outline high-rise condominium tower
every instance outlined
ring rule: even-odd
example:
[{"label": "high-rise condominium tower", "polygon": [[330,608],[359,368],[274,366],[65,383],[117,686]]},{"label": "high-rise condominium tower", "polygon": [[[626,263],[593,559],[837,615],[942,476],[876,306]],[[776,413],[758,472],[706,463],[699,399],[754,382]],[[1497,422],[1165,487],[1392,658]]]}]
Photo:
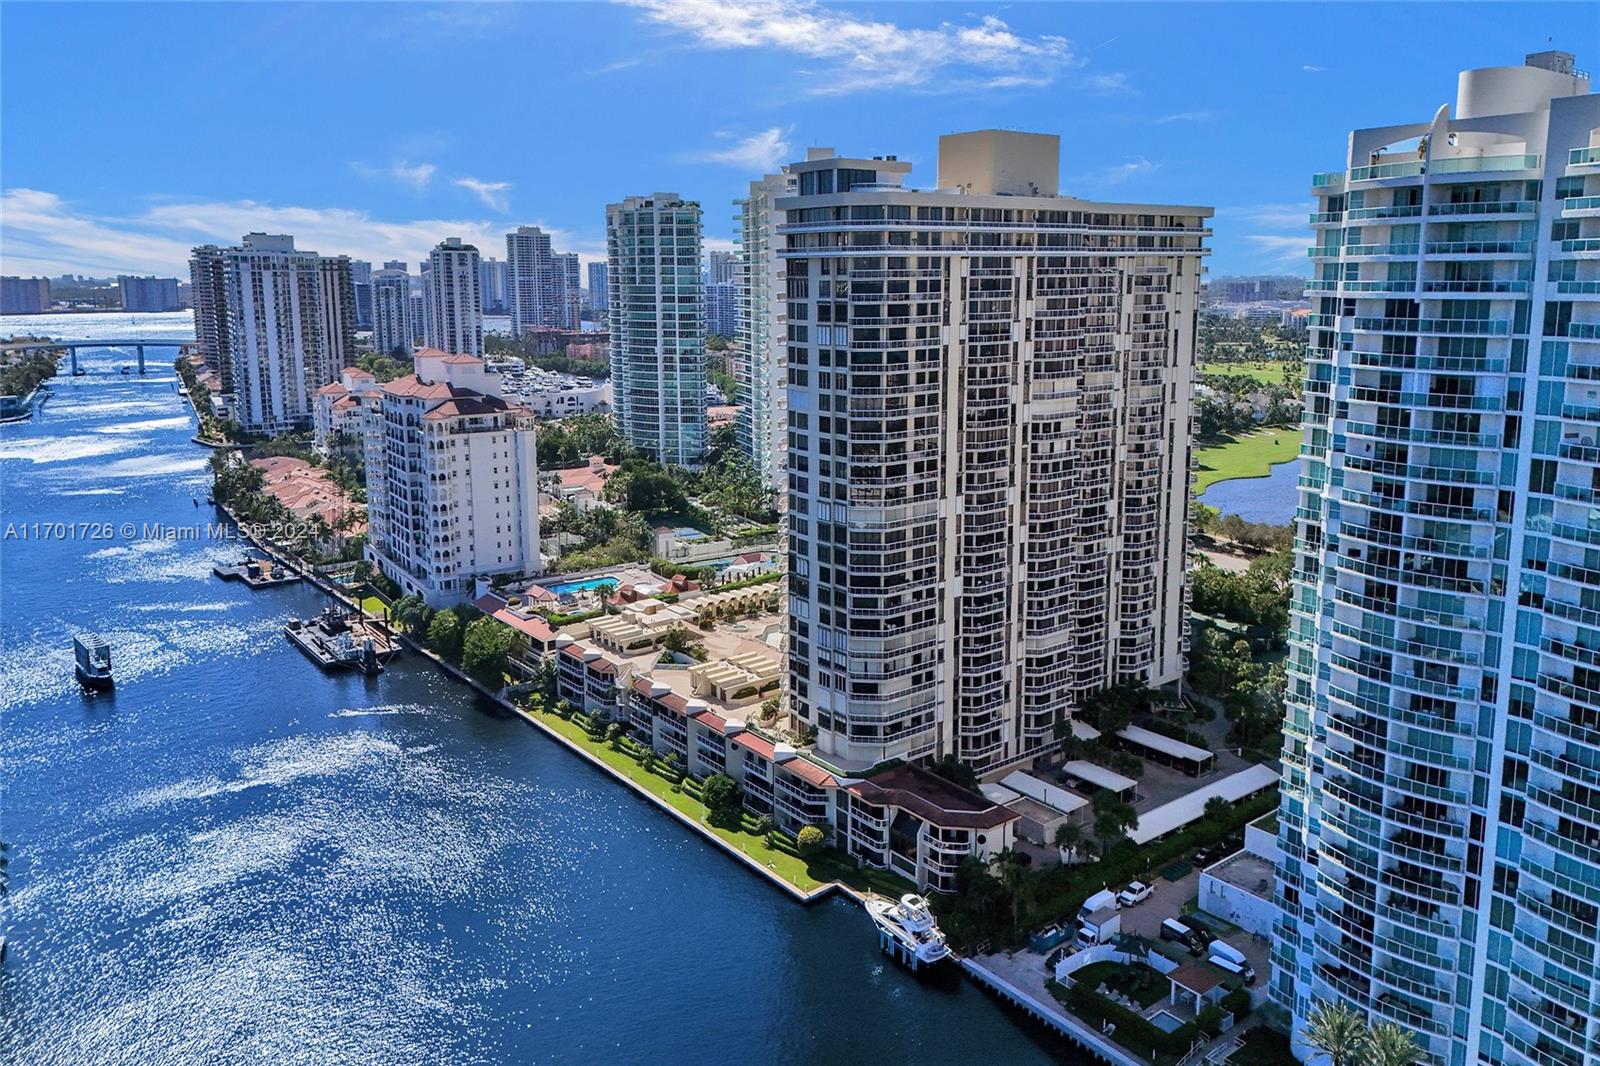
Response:
[{"label": "high-rise condominium tower", "polygon": [[351,274],[354,298],[354,320],[356,328],[369,330],[373,327],[371,282],[373,269],[370,262],[362,260],[351,260]]},{"label": "high-rise condominium tower", "polygon": [[588,264],[587,273],[591,308],[597,314],[605,314],[608,309],[609,292],[607,263],[596,261]]},{"label": "high-rise condominium tower", "polygon": [[556,253],[552,251],[550,237],[537,227],[524,226],[507,235],[507,289],[513,329],[519,336],[536,328],[577,329],[580,321],[578,260],[575,253]]},{"label": "high-rise condominium tower", "polygon": [[607,207],[608,276],[611,289],[610,346],[614,411],[620,431],[629,442],[667,464],[692,465],[699,461],[707,446],[701,257],[701,208],[671,192],[646,197],[633,197]]},{"label": "high-rise condominium tower", "polygon": [[230,330],[228,322],[226,249],[213,245],[192,248],[190,263],[191,295],[197,344],[207,367],[219,377],[225,390],[231,391],[233,385],[232,366],[229,356]]},{"label": "high-rise condominium tower", "polygon": [[555,292],[554,296],[557,302],[555,324],[557,328],[568,330],[580,329],[581,322],[581,285],[580,261],[577,253],[558,253],[551,258],[554,271]]},{"label": "high-rise condominium tower", "polygon": [[309,425],[313,416],[313,392],[336,377],[339,366],[329,347],[322,301],[320,257],[314,252],[296,250],[292,236],[251,233],[242,238],[241,245],[224,252],[228,319],[236,420],[249,432],[274,434]]},{"label": "high-rise condominium tower", "polygon": [[387,261],[382,269],[372,274],[373,330],[373,348],[378,353],[387,355],[398,349],[409,355],[413,346],[410,279],[404,261]]},{"label": "high-rise condominium tower", "polygon": [[480,295],[482,312],[486,315],[493,314],[505,314],[507,309],[506,294],[506,263],[493,258],[480,260]]},{"label": "high-rise condominium tower", "polygon": [[787,490],[790,709],[817,731],[819,752],[846,768],[951,755],[984,772],[1054,749],[1057,729],[1086,695],[1123,680],[1159,686],[1182,675],[1194,334],[1208,208],[1097,203],[1058,197],[1058,137],[984,130],[940,138],[937,191],[898,189],[910,167],[892,157],[848,160],[822,148],[786,168],[797,194],[777,197],[787,336]]},{"label": "high-rise condominium tower", "polygon": [[470,599],[477,576],[539,572],[538,489],[535,433],[501,397],[498,375],[487,372],[481,358],[424,349],[415,356],[415,373],[384,384],[375,410],[366,415],[364,426],[369,525],[368,558],[407,593],[419,595],[431,606],[446,606]]},{"label": "high-rise condominium tower", "polygon": [[427,327],[426,344],[454,354],[478,356],[483,353],[483,328],[480,286],[479,253],[476,247],[451,236],[432,249],[425,277]]},{"label": "high-rise condominium tower", "polygon": [[766,488],[776,488],[780,480],[786,399],[783,372],[786,343],[786,289],[783,264],[775,252],[779,245],[777,226],[782,216],[774,202],[793,191],[794,179],[779,173],[750,183],[748,196],[736,202],[739,209],[735,271],[737,298],[735,310],[735,343],[730,353],[730,367],[741,391],[735,431],[739,450],[748,458]]},{"label": "high-rise condominium tower", "polygon": [[1537,53],[1523,65],[1461,73],[1456,102],[1417,122],[1351,132],[1345,169],[1314,177],[1313,299],[1294,576],[1280,835],[1279,895],[1285,909],[1274,951],[1273,994],[1302,1028],[1314,1004],[1335,1001],[1413,1032],[1437,1063],[1578,1066],[1600,1057],[1600,507],[1600,102],[1564,53]]},{"label": "high-rise condominium tower", "polygon": [[709,284],[734,283],[737,279],[737,258],[734,252],[718,250],[712,250],[707,255],[707,272],[706,279]]},{"label": "high-rise condominium tower", "polygon": [[320,308],[324,320],[323,325],[325,342],[332,365],[332,376],[337,379],[339,370],[354,365],[357,357],[355,337],[356,325],[356,300],[351,259],[346,256],[331,257],[321,257],[319,262]]}]

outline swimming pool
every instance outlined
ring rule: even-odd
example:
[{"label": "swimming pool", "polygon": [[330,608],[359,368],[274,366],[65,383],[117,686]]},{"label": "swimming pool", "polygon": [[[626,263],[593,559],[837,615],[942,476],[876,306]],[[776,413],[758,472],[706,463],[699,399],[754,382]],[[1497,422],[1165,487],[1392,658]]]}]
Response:
[{"label": "swimming pool", "polygon": [[544,585],[547,590],[558,597],[572,595],[581,591],[613,588],[619,584],[618,580],[613,577],[599,577],[578,581]]},{"label": "swimming pool", "polygon": [[1184,1023],[1174,1015],[1166,1011],[1161,1011],[1149,1019],[1152,1024],[1164,1032],[1171,1033],[1182,1027]]}]

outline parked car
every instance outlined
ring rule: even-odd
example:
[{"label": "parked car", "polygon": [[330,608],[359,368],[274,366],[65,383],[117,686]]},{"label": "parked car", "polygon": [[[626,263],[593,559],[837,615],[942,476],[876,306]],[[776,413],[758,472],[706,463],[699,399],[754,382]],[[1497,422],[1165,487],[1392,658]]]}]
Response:
[{"label": "parked car", "polygon": [[1162,921],[1159,934],[1160,939],[1181,944],[1189,950],[1192,955],[1199,956],[1205,954],[1205,941],[1195,929],[1175,919],[1168,918]]},{"label": "parked car", "polygon": [[1149,898],[1152,892],[1152,887],[1140,881],[1133,881],[1116,896],[1121,907],[1128,907],[1140,903]]}]

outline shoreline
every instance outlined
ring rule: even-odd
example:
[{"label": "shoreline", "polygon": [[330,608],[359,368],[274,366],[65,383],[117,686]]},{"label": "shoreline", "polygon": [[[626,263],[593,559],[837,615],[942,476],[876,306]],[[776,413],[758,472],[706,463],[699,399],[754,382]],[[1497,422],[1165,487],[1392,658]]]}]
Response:
[{"label": "shoreline", "polygon": [[[629,792],[665,813],[731,858],[736,860],[802,905],[809,905],[839,892],[858,905],[864,905],[865,897],[852,887],[834,879],[810,890],[803,890],[761,864],[757,858],[734,847],[717,835],[707,826],[689,817],[554,729],[535,715],[485,687],[433,652],[397,632],[394,637],[410,653],[423,656],[452,678],[513,715],[626,788]],[[247,534],[244,539],[288,569],[299,574],[319,590],[349,607],[359,609],[359,602],[313,569],[308,568],[276,547]],[[217,504],[237,529],[240,524],[230,507]]]},{"label": "shoreline", "polygon": [[[408,652],[425,657],[448,676],[509,712],[545,737],[626,789],[630,794],[673,818],[677,823],[784,894],[794,903],[807,907],[837,894],[865,911],[866,894],[836,879],[809,891],[800,889],[714,833],[709,827],[678,810],[549,725],[532,712],[526,711],[497,693],[491,693],[477,681],[403,634],[397,633],[393,636]],[[1141,1061],[1097,1032],[1087,1023],[1063,1010],[1046,1007],[969,958],[955,957],[957,968],[977,987],[1084,1054],[1113,1066],[1139,1066]],[[249,535],[245,539],[336,601],[360,610],[360,603],[313,568],[305,567],[293,557]],[[238,528],[237,516],[226,505],[215,504]]]}]

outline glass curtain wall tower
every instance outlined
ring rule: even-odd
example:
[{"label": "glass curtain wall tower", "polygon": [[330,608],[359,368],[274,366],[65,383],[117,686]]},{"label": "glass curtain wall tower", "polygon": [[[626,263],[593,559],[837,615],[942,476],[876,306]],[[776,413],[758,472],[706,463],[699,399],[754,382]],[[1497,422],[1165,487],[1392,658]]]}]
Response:
[{"label": "glass curtain wall tower", "polygon": [[1338,1001],[1412,1031],[1437,1063],[1572,1066],[1600,1061],[1600,440],[1600,103],[1565,53],[1539,53],[1522,66],[1463,72],[1456,102],[1422,122],[1352,132],[1346,169],[1316,176],[1311,325],[1293,595],[1280,837],[1283,916],[1274,948],[1273,994],[1302,1028],[1315,1002]]}]

